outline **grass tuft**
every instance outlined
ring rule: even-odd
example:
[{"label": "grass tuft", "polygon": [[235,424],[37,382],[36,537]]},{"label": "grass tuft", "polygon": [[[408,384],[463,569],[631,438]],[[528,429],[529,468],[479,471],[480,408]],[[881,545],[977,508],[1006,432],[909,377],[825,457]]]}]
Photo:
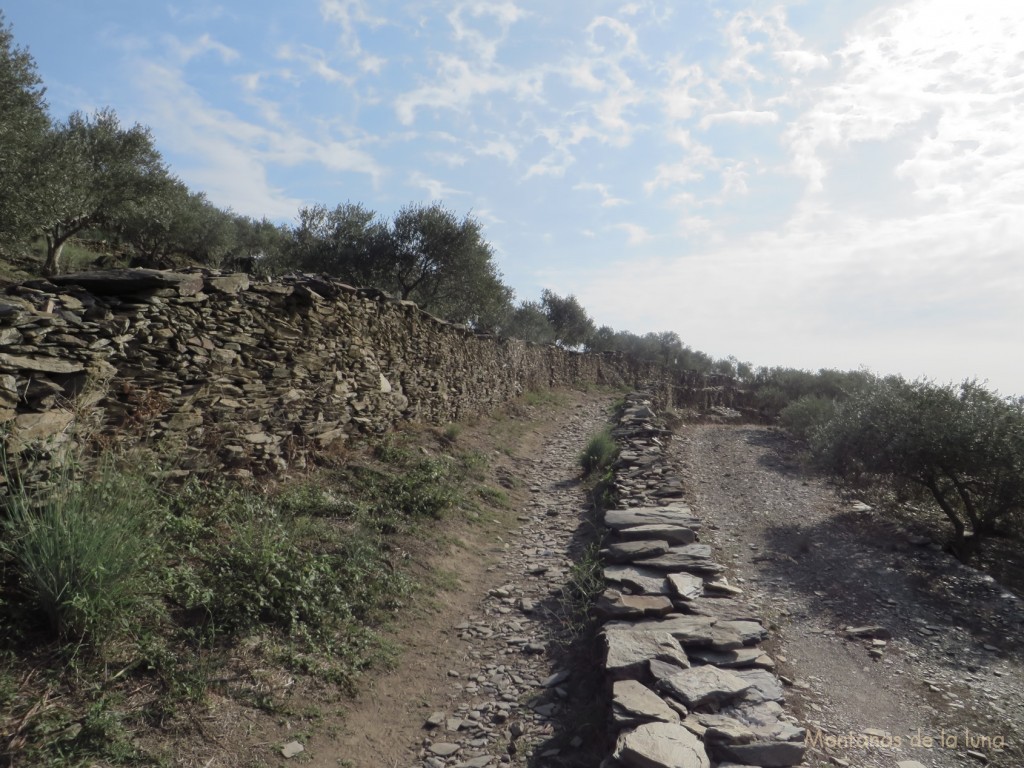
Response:
[{"label": "grass tuft", "polygon": [[609,431],[605,429],[592,436],[586,447],[580,455],[579,461],[585,475],[589,476],[599,472],[603,472],[611,467],[618,455],[618,448]]},{"label": "grass tuft", "polygon": [[164,499],[155,485],[140,473],[122,471],[113,460],[106,460],[93,478],[85,479],[70,460],[45,489],[27,490],[16,477],[9,478],[11,491],[4,501],[3,537],[0,550],[13,564],[18,592],[44,619],[55,637],[75,643],[99,643],[131,625],[141,604],[154,592],[151,566],[159,553],[159,522]]}]

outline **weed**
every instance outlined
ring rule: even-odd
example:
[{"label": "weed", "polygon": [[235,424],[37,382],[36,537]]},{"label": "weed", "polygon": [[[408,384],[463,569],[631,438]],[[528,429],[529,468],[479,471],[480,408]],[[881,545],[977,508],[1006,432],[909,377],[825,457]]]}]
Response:
[{"label": "weed", "polygon": [[609,431],[605,429],[592,436],[579,458],[580,464],[585,474],[589,476],[599,471],[608,470],[614,462],[618,454],[618,448]]},{"label": "weed", "polygon": [[448,445],[454,445],[457,441],[458,437],[461,432],[461,426],[452,422],[444,428],[440,435],[442,442]]},{"label": "weed", "polygon": [[118,467],[112,459],[107,459],[93,478],[86,478],[80,468],[68,460],[49,486],[29,491],[16,478],[10,484],[11,491],[5,501],[4,535],[0,550],[13,562],[18,590],[43,617],[56,637],[78,643],[98,643],[128,628],[144,599],[153,593],[152,566],[159,554],[159,511],[164,502],[157,488],[143,474]]}]

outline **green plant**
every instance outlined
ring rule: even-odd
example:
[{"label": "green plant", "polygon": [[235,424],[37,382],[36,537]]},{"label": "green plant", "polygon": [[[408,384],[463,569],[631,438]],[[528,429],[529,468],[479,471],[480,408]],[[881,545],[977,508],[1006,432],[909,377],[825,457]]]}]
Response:
[{"label": "green plant", "polygon": [[30,490],[8,472],[10,492],[4,503],[3,535],[0,551],[13,562],[18,592],[43,616],[56,637],[75,642],[99,642],[129,628],[141,604],[155,591],[151,566],[160,554],[159,525],[164,499],[154,483],[138,471],[119,466],[113,458],[107,456],[93,475],[68,459],[49,484]]},{"label": "green plant", "polygon": [[450,423],[441,431],[441,440],[448,445],[453,445],[457,440],[462,428],[459,424]]},{"label": "green plant", "polygon": [[834,399],[817,394],[805,395],[790,403],[782,409],[779,415],[781,425],[797,438],[805,442],[809,440],[814,430],[821,428],[830,421],[835,414],[836,408]]},{"label": "green plant", "polygon": [[998,524],[1015,522],[1024,506],[1024,400],[1004,399],[974,381],[942,386],[926,381],[908,382],[896,376],[879,380],[841,403],[830,421],[812,433],[811,448],[821,465],[847,478],[865,474],[909,481],[926,490],[953,527],[953,549],[964,556],[984,537],[996,533]]},{"label": "green plant", "polygon": [[591,437],[587,445],[578,459],[585,475],[592,475],[597,472],[605,470],[611,467],[618,455],[618,448],[609,431],[605,429]]}]

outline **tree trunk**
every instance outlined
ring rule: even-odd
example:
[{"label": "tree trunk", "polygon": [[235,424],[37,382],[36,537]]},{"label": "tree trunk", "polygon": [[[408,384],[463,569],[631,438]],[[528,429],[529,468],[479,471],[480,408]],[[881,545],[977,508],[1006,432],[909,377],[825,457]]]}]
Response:
[{"label": "tree trunk", "polygon": [[48,276],[60,275],[61,267],[60,261],[63,247],[67,238],[61,238],[54,234],[49,234],[46,236],[47,250],[46,260],[44,266],[44,274]]}]

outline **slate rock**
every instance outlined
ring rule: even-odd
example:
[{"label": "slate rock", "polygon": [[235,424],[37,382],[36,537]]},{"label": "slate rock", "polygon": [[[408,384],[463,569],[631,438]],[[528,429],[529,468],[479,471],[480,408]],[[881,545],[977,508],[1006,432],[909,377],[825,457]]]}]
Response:
[{"label": "slate rock", "polygon": [[595,612],[600,616],[619,619],[634,618],[640,618],[644,616],[662,616],[671,612],[674,608],[672,601],[668,597],[657,595],[624,595],[616,590],[608,589],[596,601],[594,607]]},{"label": "slate rock", "polygon": [[772,673],[766,670],[758,669],[738,669],[731,672],[750,686],[744,697],[746,701],[757,703],[770,701],[783,702],[785,698],[784,690],[781,681]]},{"label": "slate rock", "polygon": [[606,632],[633,630],[665,632],[670,633],[681,645],[710,645],[714,636],[713,627],[715,619],[711,617],[699,616],[692,616],[681,614],[670,614],[661,620],[645,620],[632,623],[620,622],[609,622],[605,627]]},{"label": "slate rock", "polygon": [[727,668],[757,667],[765,669],[774,669],[775,665],[771,657],[758,648],[741,648],[724,651],[702,648],[692,648],[687,651],[689,657],[704,664],[711,664],[718,667]]},{"label": "slate rock", "polygon": [[710,546],[703,544],[691,544],[686,546],[676,547],[671,547],[667,553],[659,556],[634,561],[638,566],[660,570],[675,572],[708,573],[713,574],[723,571],[724,567],[710,559],[712,555]]},{"label": "slate rock", "polygon": [[608,563],[628,563],[647,558],[657,557],[670,552],[669,542],[662,540],[640,540],[638,541],[616,542],[601,550],[600,555],[603,560]]},{"label": "slate rock", "polygon": [[677,723],[649,723],[621,733],[618,738],[613,758],[627,768],[710,768],[710,761],[703,746],[694,735]]},{"label": "slate rock", "polygon": [[680,701],[690,709],[708,705],[717,706],[745,695],[753,684],[739,677],[734,673],[711,666],[702,666],[684,670],[671,677],[659,682],[659,689]]},{"label": "slate rock", "polygon": [[704,580],[699,576],[687,573],[672,573],[666,577],[674,595],[680,599],[688,602],[698,598],[703,595],[704,587]]},{"label": "slate rock", "polygon": [[616,583],[636,594],[670,595],[670,588],[664,574],[658,571],[627,565],[609,565],[603,569],[603,574],[606,581]]},{"label": "slate rock", "polygon": [[721,620],[716,623],[716,628],[728,630],[737,634],[741,639],[744,645],[749,645],[758,642],[767,638],[768,634],[765,628],[759,622],[753,621],[725,620]]},{"label": "slate rock", "polygon": [[681,669],[689,667],[689,661],[679,642],[669,632],[646,630],[621,629],[613,631],[604,631],[603,636],[606,649],[605,669],[612,680],[639,679],[648,675],[648,661],[655,660],[671,664]]},{"label": "slate rock", "polygon": [[684,526],[654,523],[619,529],[616,534],[621,540],[628,541],[647,539],[664,540],[671,545],[686,545],[696,541],[696,533],[694,529]]},{"label": "slate rock", "polygon": [[679,723],[680,719],[679,714],[668,705],[663,699],[650,689],[636,680],[622,680],[614,682],[613,689],[612,714],[614,721],[620,728],[655,721]]},{"label": "slate rock", "polygon": [[617,530],[645,525],[668,525],[691,528],[698,531],[701,525],[700,520],[693,515],[689,507],[683,506],[667,506],[665,507],[638,507],[622,510],[607,510],[604,515],[604,524],[609,528]]}]

